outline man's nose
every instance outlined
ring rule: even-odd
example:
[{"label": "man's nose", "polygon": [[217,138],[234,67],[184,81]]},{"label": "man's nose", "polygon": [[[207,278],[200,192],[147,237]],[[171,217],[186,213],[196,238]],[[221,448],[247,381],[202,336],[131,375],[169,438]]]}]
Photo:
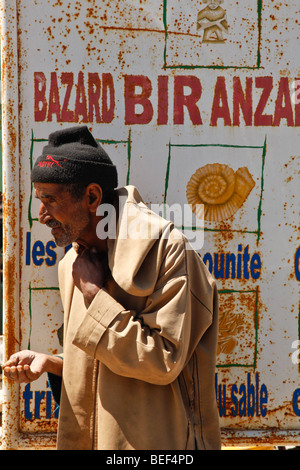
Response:
[{"label": "man's nose", "polygon": [[42,202],[40,205],[38,217],[40,223],[44,224],[51,219],[51,217],[46,208],[44,204]]}]

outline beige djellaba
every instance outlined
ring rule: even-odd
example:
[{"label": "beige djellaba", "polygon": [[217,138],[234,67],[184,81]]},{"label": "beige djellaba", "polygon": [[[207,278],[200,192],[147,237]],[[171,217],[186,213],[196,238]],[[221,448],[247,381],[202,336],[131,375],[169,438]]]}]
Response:
[{"label": "beige djellaba", "polygon": [[[104,288],[100,290],[90,305],[86,306],[81,292],[73,285],[72,265],[77,255],[74,245],[59,264],[59,283],[64,310],[64,333],[63,372],[57,442],[57,449],[148,450],[167,450],[220,449],[219,419],[215,393],[215,373],[218,326],[218,298],[216,284],[198,254],[190,248],[186,239],[172,224],[149,210],[134,186],[118,189],[117,195],[121,203],[115,238],[108,239],[108,258],[111,274]],[[121,232],[137,221],[150,229],[151,236],[139,239],[120,236]]]}]

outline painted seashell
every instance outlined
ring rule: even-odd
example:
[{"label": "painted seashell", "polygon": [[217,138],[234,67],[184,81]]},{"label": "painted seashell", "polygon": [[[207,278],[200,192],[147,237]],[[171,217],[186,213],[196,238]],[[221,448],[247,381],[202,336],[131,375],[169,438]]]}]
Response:
[{"label": "painted seashell", "polygon": [[203,216],[203,212],[201,212],[200,205],[204,203],[204,219],[210,221],[222,221],[227,219],[234,215],[241,207],[251,192],[255,185],[254,181],[247,167],[239,168],[236,172],[226,164],[213,163],[215,164],[208,164],[198,169],[192,176],[187,184],[186,193],[187,199],[194,213],[198,216]]}]

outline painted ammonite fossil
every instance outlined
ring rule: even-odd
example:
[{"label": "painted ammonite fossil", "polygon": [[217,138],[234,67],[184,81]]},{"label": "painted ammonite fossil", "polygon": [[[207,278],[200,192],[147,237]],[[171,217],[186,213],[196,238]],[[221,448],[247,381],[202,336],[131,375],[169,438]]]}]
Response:
[{"label": "painted ammonite fossil", "polygon": [[238,336],[242,329],[244,322],[242,315],[236,314],[229,310],[223,311],[221,307],[219,317],[218,349],[218,354],[223,353],[227,354],[232,353],[238,344]]},{"label": "painted ammonite fossil", "polygon": [[215,163],[213,164],[208,164],[198,169],[191,177],[187,185],[186,192],[187,200],[195,214],[203,217],[203,211],[201,212],[199,205],[204,204],[204,219],[210,221],[222,221],[227,219],[234,215],[241,207],[251,192],[255,185],[254,181],[249,171],[246,167],[240,168],[235,172],[232,168],[224,164]]}]

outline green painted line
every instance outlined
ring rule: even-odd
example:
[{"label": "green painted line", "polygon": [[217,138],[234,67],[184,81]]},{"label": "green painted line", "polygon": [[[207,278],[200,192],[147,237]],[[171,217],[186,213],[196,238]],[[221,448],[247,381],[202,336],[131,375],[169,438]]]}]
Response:
[{"label": "green painted line", "polygon": [[261,231],[261,220],[262,210],[261,212],[262,203],[264,188],[264,173],[265,163],[267,144],[267,137],[265,137],[264,148],[263,146],[262,162],[261,181],[261,191],[258,209],[257,220],[258,218],[258,229],[257,246],[258,244],[260,239]]},{"label": "green painted line", "polygon": [[265,145],[261,146],[241,145],[223,144],[216,144],[210,143],[212,144],[170,144],[172,148],[173,147],[192,147],[196,148],[199,147],[212,147],[231,148],[236,148],[241,149],[239,148],[248,149],[264,149],[265,147]]},{"label": "green painted line", "polygon": [[130,181],[131,162],[131,129],[129,129],[129,132],[127,144],[127,154],[128,166],[127,171],[126,184],[129,185]]},{"label": "green painted line", "polygon": [[167,194],[168,190],[169,178],[170,169],[171,157],[171,147],[172,147],[170,142],[169,141],[169,146],[167,166],[166,174],[165,179],[165,187],[164,200],[164,204],[166,204]]}]

